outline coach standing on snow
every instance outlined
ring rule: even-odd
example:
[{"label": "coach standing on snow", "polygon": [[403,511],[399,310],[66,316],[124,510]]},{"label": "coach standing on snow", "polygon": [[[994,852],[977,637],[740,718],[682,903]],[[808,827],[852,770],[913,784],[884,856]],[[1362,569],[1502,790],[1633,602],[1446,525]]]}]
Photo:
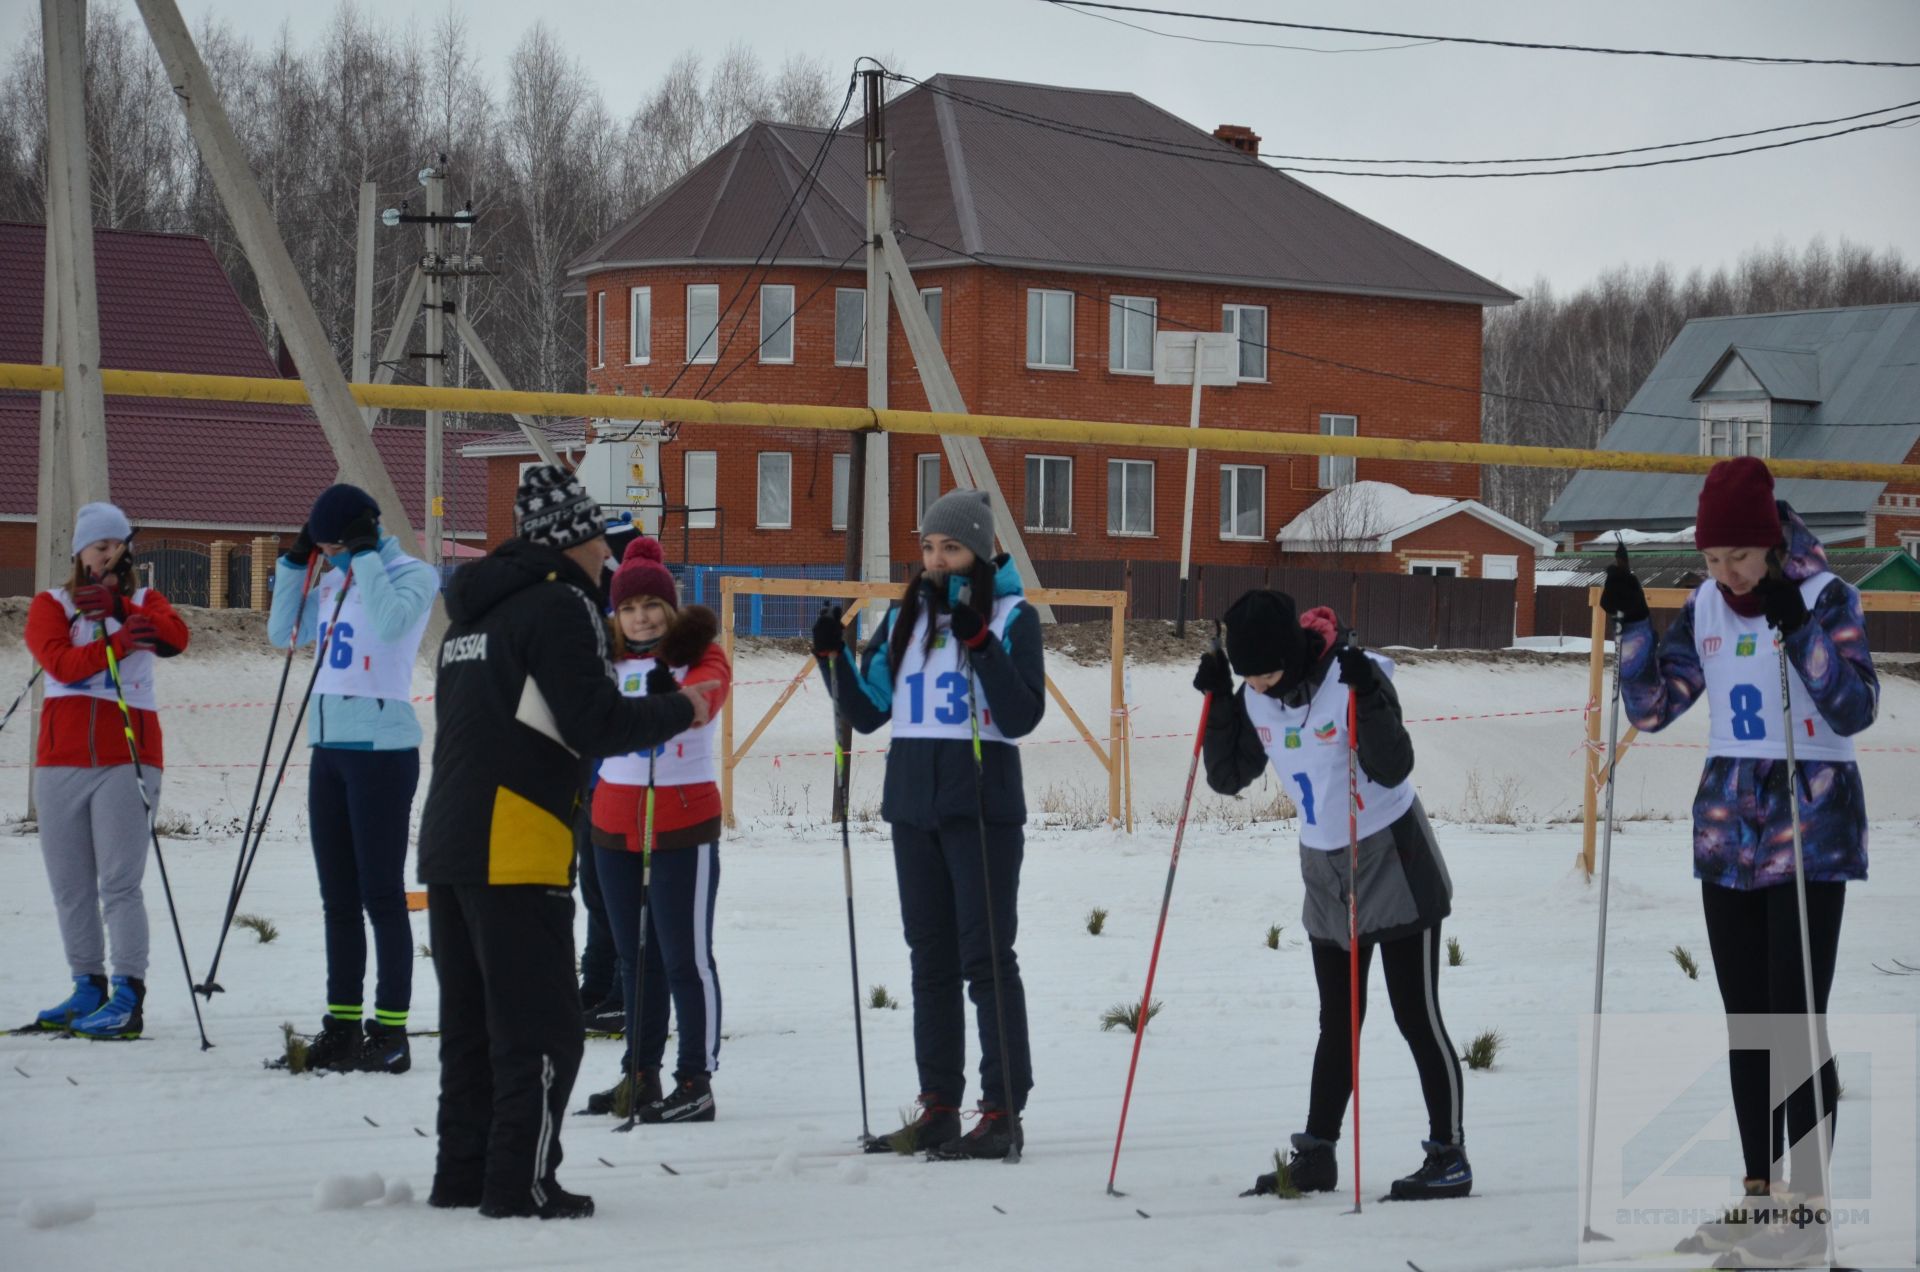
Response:
[{"label": "coach standing on snow", "polygon": [[609,553],[600,512],[580,484],[561,468],[542,464],[526,473],[515,498],[519,535],[456,573],[446,592],[450,626],[440,649],[433,770],[420,831],[420,878],[428,887],[431,948],[441,993],[441,1079],[437,1162],[430,1203],[438,1207],[478,1206],[487,1217],[579,1218],[593,1214],[593,1200],[558,1187],[559,1130],[583,1052],[582,1023],[574,975],[571,820],[586,788],[590,759],[651,748],[709,718],[708,700],[696,691],[627,700],[614,681],[596,583]]}]

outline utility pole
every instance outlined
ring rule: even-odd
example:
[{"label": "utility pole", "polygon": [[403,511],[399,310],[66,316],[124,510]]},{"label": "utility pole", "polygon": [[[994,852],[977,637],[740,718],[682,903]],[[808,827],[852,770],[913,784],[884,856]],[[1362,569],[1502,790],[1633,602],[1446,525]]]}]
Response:
[{"label": "utility pole", "polygon": [[[888,282],[881,237],[891,224],[890,201],[886,180],[885,82],[880,70],[861,71],[864,92],[867,178],[865,355],[868,407],[884,410],[888,405]],[[891,578],[890,509],[890,440],[884,432],[869,436],[855,435],[856,461],[864,448],[863,511],[861,526],[861,574],[868,581],[887,581]]]},{"label": "utility pole", "polygon": [[[445,379],[445,293],[442,268],[441,233],[446,155],[438,154],[434,166],[422,170],[419,177],[426,191],[427,220],[424,226],[427,310],[425,364],[427,385],[431,390],[443,387]],[[438,568],[443,556],[444,492],[443,452],[444,412],[436,407],[425,411],[425,518],[427,529],[426,562]]]},{"label": "utility pole", "polygon": [[377,217],[377,185],[368,180],[359,186],[353,319],[351,379],[355,383],[366,383],[372,373],[372,327],[375,266],[375,228]]}]

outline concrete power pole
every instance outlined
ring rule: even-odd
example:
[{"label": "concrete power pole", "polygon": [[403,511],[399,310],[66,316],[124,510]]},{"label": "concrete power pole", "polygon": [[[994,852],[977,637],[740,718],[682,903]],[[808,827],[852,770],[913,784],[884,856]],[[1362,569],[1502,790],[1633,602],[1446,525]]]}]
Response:
[{"label": "concrete power pole", "polygon": [[[881,71],[862,71],[866,112],[867,215],[865,359],[869,408],[884,409],[888,406],[888,280],[880,236],[892,222],[886,178],[885,90]],[[862,576],[868,581],[885,581],[891,578],[890,511],[890,438],[881,431],[866,438],[861,527]]]},{"label": "concrete power pole", "polygon": [[[427,385],[436,390],[445,384],[445,296],[440,217],[443,211],[446,155],[437,155],[434,164],[419,175],[426,192],[427,221],[424,228],[426,271],[426,347],[424,356]],[[425,508],[427,563],[439,567],[443,554],[444,497],[444,412],[438,408],[425,411]]]}]

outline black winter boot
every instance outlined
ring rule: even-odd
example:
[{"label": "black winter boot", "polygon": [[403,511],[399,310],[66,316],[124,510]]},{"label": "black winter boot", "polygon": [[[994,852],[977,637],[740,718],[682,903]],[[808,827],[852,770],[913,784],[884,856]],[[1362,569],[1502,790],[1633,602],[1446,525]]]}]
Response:
[{"label": "black winter boot", "polygon": [[544,1200],[537,1203],[529,1196],[519,1197],[510,1202],[482,1201],[479,1207],[480,1214],[488,1218],[501,1219],[509,1218],[578,1219],[592,1217],[595,1212],[594,1202],[590,1196],[571,1193],[559,1187],[556,1181],[548,1180],[541,1189]]},{"label": "black winter boot", "polygon": [[309,1042],[306,1065],[308,1070],[323,1070],[346,1071],[357,1067],[365,1044],[365,1036],[360,1022],[339,1019],[330,1015],[323,1018],[322,1031]]},{"label": "black winter boot", "polygon": [[626,1015],[621,998],[616,994],[597,1003],[589,1008],[583,1009],[583,1028],[586,1036],[598,1038],[624,1038],[626,1024]]},{"label": "black winter boot", "polygon": [[959,1136],[961,1125],[957,1108],[936,1093],[924,1092],[915,1100],[918,1112],[907,1118],[900,1129],[890,1134],[870,1138],[864,1146],[867,1153],[895,1152],[904,1155],[911,1155],[937,1147]]},{"label": "black winter boot", "polygon": [[410,1070],[410,1046],[405,1026],[389,1026],[376,1021],[366,1024],[363,1048],[356,1068],[364,1071],[401,1074]]},{"label": "black winter boot", "polygon": [[1394,1181],[1389,1195],[1392,1200],[1421,1200],[1465,1197],[1471,1193],[1473,1178],[1471,1169],[1462,1145],[1429,1141],[1422,1141],[1426,1156],[1422,1166],[1412,1174]]},{"label": "black winter boot", "polygon": [[[623,1070],[621,1078],[614,1086],[606,1090],[589,1095],[584,1114],[627,1117],[637,1102],[630,1098],[631,1076]],[[639,1069],[638,1106],[644,1107],[661,1100],[662,1092],[659,1068],[653,1067]]]},{"label": "black winter boot", "polygon": [[1024,1147],[1022,1128],[999,1107],[983,1101],[978,1105],[978,1120],[972,1130],[929,1149],[927,1156],[930,1161],[991,1160],[1006,1159],[1016,1146]]},{"label": "black winter boot", "polygon": [[664,1097],[642,1105],[637,1115],[641,1122],[652,1124],[664,1123],[711,1122],[715,1120],[716,1108],[711,1089],[709,1073],[678,1074],[676,1088]]},{"label": "black winter boot", "polygon": [[[1291,1136],[1292,1151],[1286,1164],[1287,1182],[1298,1193],[1331,1192],[1338,1187],[1338,1170],[1334,1143],[1305,1133],[1296,1133]],[[1240,1195],[1245,1196],[1281,1195],[1287,1191],[1282,1185],[1280,1169],[1258,1176],[1253,1187]]]}]

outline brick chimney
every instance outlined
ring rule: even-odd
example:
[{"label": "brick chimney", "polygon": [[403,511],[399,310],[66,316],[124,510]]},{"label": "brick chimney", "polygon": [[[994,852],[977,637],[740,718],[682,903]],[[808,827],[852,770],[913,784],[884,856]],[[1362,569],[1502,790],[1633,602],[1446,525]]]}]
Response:
[{"label": "brick chimney", "polygon": [[1214,130],[1213,137],[1240,152],[1257,158],[1261,141],[1261,137],[1246,125],[1224,124]]}]

